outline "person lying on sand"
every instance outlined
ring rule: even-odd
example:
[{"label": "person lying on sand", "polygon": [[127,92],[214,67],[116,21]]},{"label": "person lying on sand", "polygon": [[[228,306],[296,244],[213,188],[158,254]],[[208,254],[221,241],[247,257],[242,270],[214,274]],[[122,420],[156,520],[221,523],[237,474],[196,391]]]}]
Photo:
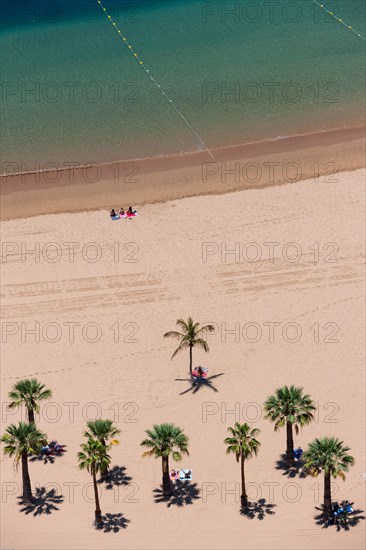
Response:
[{"label": "person lying on sand", "polygon": [[188,481],[192,480],[192,471],[191,469],[187,470],[183,469],[179,471],[179,478],[181,481],[188,480]]},{"label": "person lying on sand", "polygon": [[61,454],[64,450],[62,445],[60,445],[57,441],[53,441],[49,443],[49,446],[51,453]]},{"label": "person lying on sand", "polygon": [[40,453],[42,456],[45,455],[49,455],[51,452],[50,447],[48,444],[43,446],[42,445]]},{"label": "person lying on sand", "polygon": [[302,448],[301,447],[297,447],[299,448],[294,449],[294,457],[296,460],[300,460],[302,456],[303,452]]}]

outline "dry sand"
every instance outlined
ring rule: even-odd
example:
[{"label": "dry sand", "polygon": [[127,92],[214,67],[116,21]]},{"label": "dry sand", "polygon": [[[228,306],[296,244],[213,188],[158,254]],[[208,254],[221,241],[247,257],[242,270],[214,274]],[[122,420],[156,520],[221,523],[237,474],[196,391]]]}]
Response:
[{"label": "dry sand", "polygon": [[[18,378],[35,376],[55,391],[50,404],[43,405],[38,427],[68,447],[66,454],[51,464],[30,461],[31,483],[63,494],[63,502],[52,503],[48,496],[38,517],[20,511],[18,500],[22,473],[13,471],[12,461],[2,456],[2,548],[27,549],[124,548],[285,549],[364,549],[364,520],[347,532],[320,528],[313,519],[322,500],[323,478],[287,478],[275,465],[285,446],[285,432],[276,433],[261,412],[262,401],[281,384],[302,385],[318,404],[317,421],[303,430],[294,442],[304,448],[315,436],[336,435],[349,445],[357,462],[344,481],[336,479],[333,498],[354,500],[356,509],[365,510],[365,483],[360,474],[365,471],[364,318],[364,170],[335,175],[335,182],[310,180],[266,189],[235,192],[227,195],[188,198],[141,208],[140,218],[111,222],[107,211],[41,216],[2,223],[2,239],[9,256],[3,256],[2,273],[3,337],[2,400]],[[87,418],[98,415],[113,418],[121,429],[120,446],[112,448],[113,465],[124,467],[130,483],[110,490],[102,486],[101,503],[103,514],[121,514],[127,523],[116,532],[105,533],[94,531],[91,476],[78,470],[76,458]],[[175,422],[190,438],[190,454],[180,466],[193,468],[196,495],[183,494],[170,505],[153,501],[161,482],[161,461],[141,457],[140,443],[146,429],[159,422]],[[210,354],[194,350],[194,363],[208,367],[215,388],[203,387],[195,394],[188,390],[187,376],[188,358],[184,353],[169,361],[176,342],[162,338],[164,332],[174,329],[176,318],[191,315],[196,321],[217,323],[218,332],[208,337]],[[246,474],[250,500],[262,499],[263,519],[240,516],[238,498],[239,468],[234,457],[225,455],[226,428],[237,420],[261,428],[259,456],[247,463]],[[6,413],[3,407],[2,429],[21,418],[20,412]],[[40,249],[40,257],[20,254],[22,247]],[[240,257],[220,252],[234,249],[239,242]],[[273,258],[268,254],[268,242],[276,243]],[[268,323],[275,323],[273,339],[271,343]],[[76,243],[73,261],[70,251],[70,242]],[[39,337],[26,332],[39,329]],[[237,328],[240,335],[224,332]],[[203,247],[212,254],[202,257]],[[73,343],[69,334],[74,323]],[[92,263],[95,253],[102,256]]]}]

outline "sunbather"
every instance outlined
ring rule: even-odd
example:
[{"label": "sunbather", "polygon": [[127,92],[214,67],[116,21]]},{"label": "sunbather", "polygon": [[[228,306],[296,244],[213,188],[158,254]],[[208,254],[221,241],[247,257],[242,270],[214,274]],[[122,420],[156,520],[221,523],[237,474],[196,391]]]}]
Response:
[{"label": "sunbather", "polygon": [[[57,442],[53,442],[53,444],[51,448],[53,451],[54,452],[57,454],[61,453],[63,451],[63,447],[59,444]],[[51,447],[51,444],[50,445]]]},{"label": "sunbather", "polygon": [[347,524],[351,518],[351,513],[352,515],[353,510],[351,505],[344,506],[342,507],[343,502],[342,502],[340,508],[337,503],[333,510],[333,515],[331,519],[336,525],[341,524]]},{"label": "sunbather", "polygon": [[48,445],[46,445],[41,447],[41,454],[44,455],[49,455],[51,451],[50,446]]},{"label": "sunbather", "polygon": [[114,209],[112,209],[110,213],[111,218],[115,217],[116,215],[116,213]]},{"label": "sunbather", "polygon": [[179,473],[179,477],[180,481],[184,481],[191,480],[192,478],[192,470],[188,469],[190,470],[181,469]]},{"label": "sunbather", "polygon": [[303,451],[301,447],[294,449],[294,458],[298,460],[300,459],[303,453]]},{"label": "sunbather", "polygon": [[206,378],[208,370],[200,366],[195,369],[192,372],[193,379],[196,381],[199,380]]}]

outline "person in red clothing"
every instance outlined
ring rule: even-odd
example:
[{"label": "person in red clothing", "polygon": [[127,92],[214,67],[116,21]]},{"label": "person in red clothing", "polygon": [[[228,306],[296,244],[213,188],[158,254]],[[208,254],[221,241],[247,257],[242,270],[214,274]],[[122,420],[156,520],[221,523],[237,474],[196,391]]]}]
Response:
[{"label": "person in red clothing", "polygon": [[199,378],[203,378],[205,374],[205,373],[204,369],[200,366],[196,368],[196,370]]},{"label": "person in red clothing", "polygon": [[127,216],[136,216],[137,212],[136,210],[132,209],[132,207],[130,206],[127,212]]}]

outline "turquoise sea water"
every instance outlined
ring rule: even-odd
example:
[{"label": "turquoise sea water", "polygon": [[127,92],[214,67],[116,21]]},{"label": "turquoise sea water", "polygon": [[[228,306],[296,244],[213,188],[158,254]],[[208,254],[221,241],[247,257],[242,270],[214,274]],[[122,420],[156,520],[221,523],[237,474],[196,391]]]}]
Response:
[{"label": "turquoise sea water", "polygon": [[[365,41],[319,9],[312,0],[253,0],[204,2],[197,0],[104,0],[104,4],[156,80],[209,148],[362,124],[365,86],[363,74]],[[203,149],[203,145],[148,77],[101,11],[96,1],[13,0],[3,3],[1,17],[2,94],[1,98],[2,126],[1,138],[2,172],[45,169],[48,162],[61,166],[165,155]],[[321,2],[364,36],[366,4],[363,0],[325,0]]]}]

